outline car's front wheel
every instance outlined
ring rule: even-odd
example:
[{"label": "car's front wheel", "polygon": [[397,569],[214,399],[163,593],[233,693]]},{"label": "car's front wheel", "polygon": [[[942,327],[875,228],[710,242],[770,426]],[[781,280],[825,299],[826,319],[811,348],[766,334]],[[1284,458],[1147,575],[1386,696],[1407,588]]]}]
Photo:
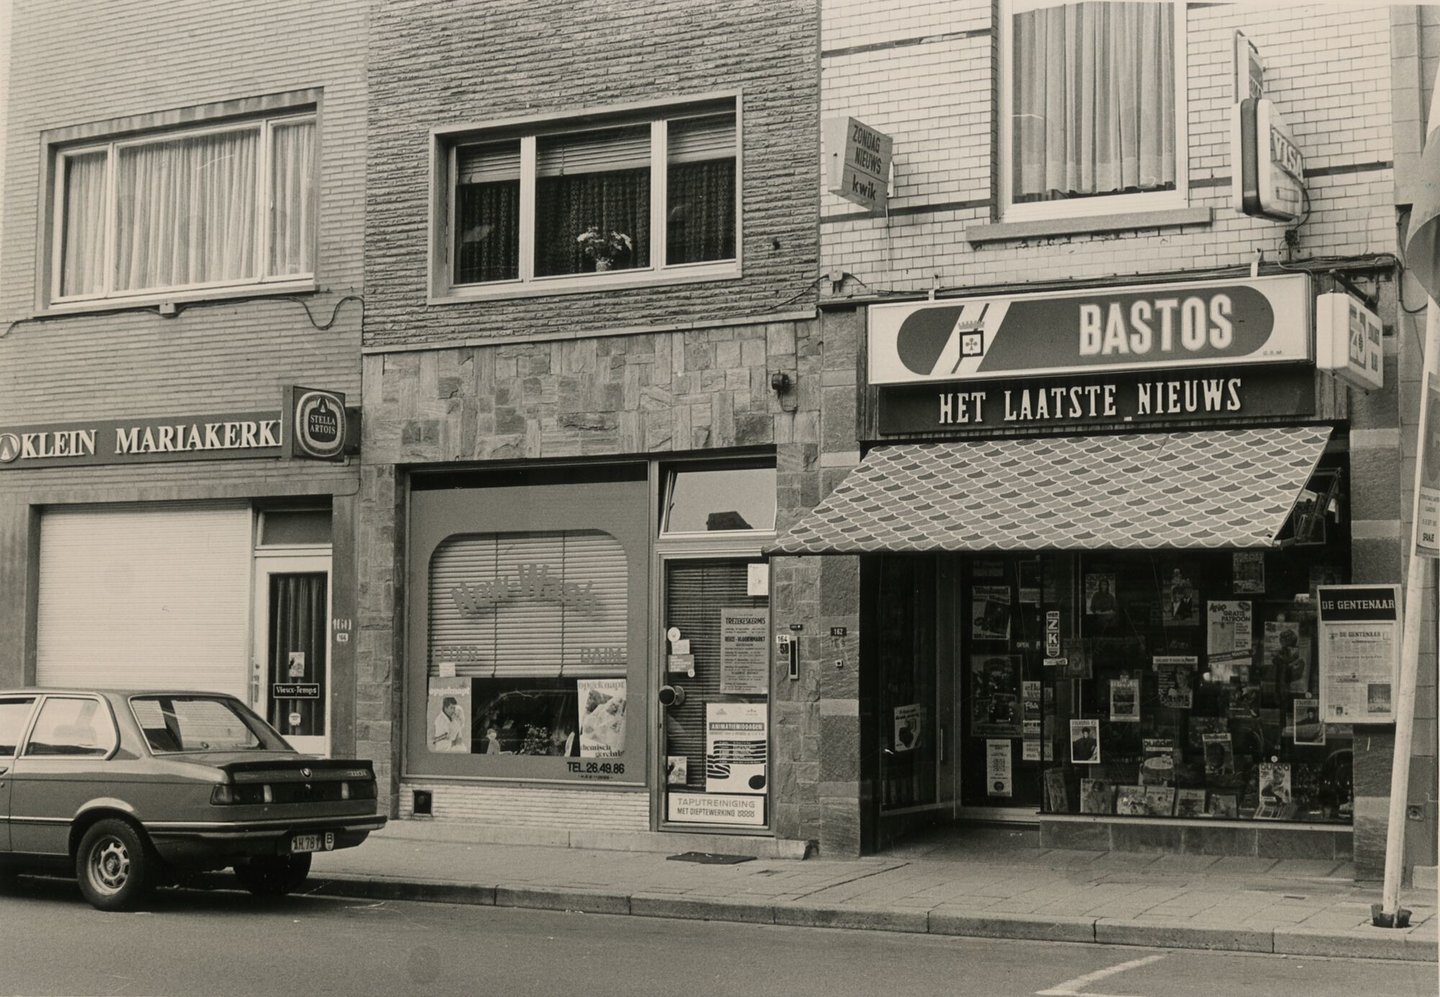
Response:
[{"label": "car's front wheel", "polygon": [[86,900],[98,909],[108,911],[126,910],[134,906],[149,892],[154,870],[147,845],[140,832],[127,822],[117,819],[105,819],[98,822],[88,829],[82,839],[76,855],[76,870],[79,887]]},{"label": "car's front wheel", "polygon": [[253,858],[234,867],[235,875],[242,886],[256,896],[278,897],[294,892],[304,883],[310,871],[312,859],[310,854]]}]

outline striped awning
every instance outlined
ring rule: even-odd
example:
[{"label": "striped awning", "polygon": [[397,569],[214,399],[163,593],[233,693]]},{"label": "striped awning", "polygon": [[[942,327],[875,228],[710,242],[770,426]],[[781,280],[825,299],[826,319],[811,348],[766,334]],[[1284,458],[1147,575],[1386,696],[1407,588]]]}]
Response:
[{"label": "striped awning", "polygon": [[891,552],[1258,548],[1272,546],[1320,458],[1330,435],[1329,427],[1308,427],[968,441],[880,446],[873,450],[823,502],[781,533],[768,554],[844,554]]}]

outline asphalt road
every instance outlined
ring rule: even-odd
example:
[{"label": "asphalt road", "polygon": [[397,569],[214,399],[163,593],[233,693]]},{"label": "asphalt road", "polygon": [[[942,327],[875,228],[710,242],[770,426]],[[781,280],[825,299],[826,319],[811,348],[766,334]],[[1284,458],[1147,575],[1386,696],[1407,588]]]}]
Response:
[{"label": "asphalt road", "polygon": [[180,997],[266,997],[280,995],[549,997],[767,995],[842,997],[849,995],[963,995],[1045,997],[1208,997],[1212,995],[1433,997],[1440,989],[1435,965],[944,937],[582,914],[422,903],[353,901],[312,897],[260,901],[238,892],[161,891],[142,913],[103,914],[85,904],[70,881],[24,879],[0,892],[0,995],[176,995]]}]

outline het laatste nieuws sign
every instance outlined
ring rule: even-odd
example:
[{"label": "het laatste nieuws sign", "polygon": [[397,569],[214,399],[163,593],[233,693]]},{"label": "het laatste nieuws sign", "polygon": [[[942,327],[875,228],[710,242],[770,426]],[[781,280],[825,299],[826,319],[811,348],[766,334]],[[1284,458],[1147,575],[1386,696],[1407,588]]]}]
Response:
[{"label": "het laatste nieuws sign", "polygon": [[1275,277],[1090,289],[1049,294],[1009,295],[873,306],[869,310],[869,383],[881,388],[881,432],[1217,417],[1266,414],[1283,398],[1283,413],[1298,414],[1314,408],[1309,373],[1298,365],[1313,361],[1310,339],[1311,289],[1306,274]]}]

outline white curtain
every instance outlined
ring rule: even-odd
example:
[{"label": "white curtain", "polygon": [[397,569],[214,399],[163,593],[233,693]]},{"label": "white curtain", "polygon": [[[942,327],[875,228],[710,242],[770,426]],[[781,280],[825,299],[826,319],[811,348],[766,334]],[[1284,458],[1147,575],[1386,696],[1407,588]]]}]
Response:
[{"label": "white curtain", "polygon": [[101,152],[65,157],[64,188],[64,221],[60,295],[65,296],[95,294],[104,291],[106,166],[106,152]]},{"label": "white curtain", "polygon": [[313,186],[315,124],[313,120],[274,126],[271,141],[271,256],[268,273],[272,275],[307,274],[313,272],[312,252],[314,231]]},{"label": "white curtain", "polygon": [[258,128],[121,147],[118,153],[116,291],[165,287],[257,277],[255,247]]},{"label": "white curtain", "polygon": [[1162,2],[1086,2],[1016,13],[1013,20],[1013,201],[1029,201],[1108,193],[1162,189],[1173,185],[1176,178],[1173,6]]}]

